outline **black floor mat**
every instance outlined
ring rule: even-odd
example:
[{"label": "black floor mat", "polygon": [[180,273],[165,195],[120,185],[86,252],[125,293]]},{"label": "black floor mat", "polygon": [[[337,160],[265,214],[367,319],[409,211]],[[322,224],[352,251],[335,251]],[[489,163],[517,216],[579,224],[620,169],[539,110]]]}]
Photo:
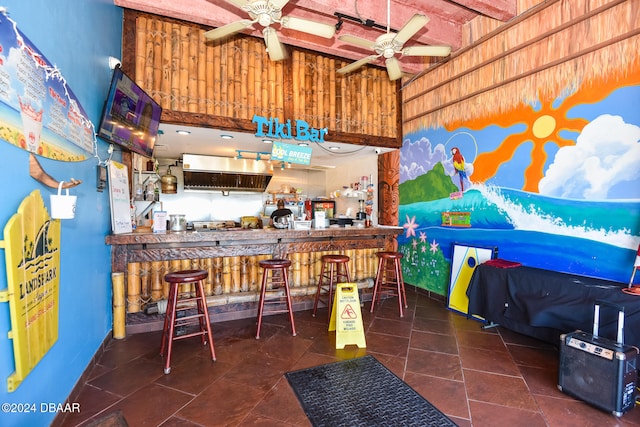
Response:
[{"label": "black floor mat", "polygon": [[356,426],[457,426],[453,422],[372,356],[368,355],[363,357],[291,372],[285,374],[310,421],[315,427]]}]

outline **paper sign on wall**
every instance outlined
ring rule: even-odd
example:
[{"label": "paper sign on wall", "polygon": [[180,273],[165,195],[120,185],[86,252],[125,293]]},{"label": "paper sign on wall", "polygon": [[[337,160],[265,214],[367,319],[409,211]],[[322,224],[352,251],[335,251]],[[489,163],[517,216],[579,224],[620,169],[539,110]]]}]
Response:
[{"label": "paper sign on wall", "polygon": [[113,234],[128,233],[132,232],[131,206],[131,202],[129,190],[128,169],[126,165],[110,160],[108,167],[108,175],[112,225],[112,230]]},{"label": "paper sign on wall", "polygon": [[301,146],[274,141],[272,147],[271,160],[307,165],[311,163],[312,148],[308,146]]}]

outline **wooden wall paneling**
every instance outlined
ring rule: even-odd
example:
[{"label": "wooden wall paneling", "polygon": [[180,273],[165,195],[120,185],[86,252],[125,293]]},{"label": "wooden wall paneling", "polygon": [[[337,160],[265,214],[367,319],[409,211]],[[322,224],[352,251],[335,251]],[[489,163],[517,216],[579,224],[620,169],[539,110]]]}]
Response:
[{"label": "wooden wall paneling", "polygon": [[147,91],[163,108],[162,122],[250,132],[255,132],[255,127],[251,120],[254,114],[290,119],[305,119],[312,127],[327,128],[329,132],[325,139],[347,143],[397,148],[402,145],[398,127],[387,123],[389,114],[400,114],[394,94],[397,85],[389,82],[384,68],[367,66],[361,71],[345,76],[336,74],[336,70],[348,62],[305,50],[290,47],[290,57],[284,61],[274,62],[269,59],[262,39],[238,34],[220,42],[205,41],[203,26],[125,9],[123,32],[123,70]]}]

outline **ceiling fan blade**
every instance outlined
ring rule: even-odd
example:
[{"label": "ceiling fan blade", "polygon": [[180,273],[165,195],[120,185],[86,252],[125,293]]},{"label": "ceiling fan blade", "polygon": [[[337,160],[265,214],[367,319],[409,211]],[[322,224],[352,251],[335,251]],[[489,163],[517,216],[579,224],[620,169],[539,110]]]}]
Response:
[{"label": "ceiling fan blade", "polygon": [[273,28],[269,27],[265,27],[263,30],[263,34],[269,56],[272,61],[279,61],[285,59],[286,55],[284,46],[280,42],[278,38],[277,33]]},{"label": "ceiling fan blade", "polygon": [[338,73],[342,74],[346,74],[355,70],[363,66],[364,65],[369,63],[378,58],[381,55],[370,55],[337,70]]},{"label": "ceiling fan blade", "polygon": [[335,25],[331,25],[309,20],[295,17],[286,16],[281,19],[282,27],[315,35],[327,38],[332,38],[335,34],[336,29]]},{"label": "ceiling fan blade", "polygon": [[338,37],[339,40],[359,46],[369,49],[373,49],[374,45],[375,47],[375,42],[366,39],[351,35],[342,35]]},{"label": "ceiling fan blade", "polygon": [[399,79],[402,75],[402,71],[398,60],[394,57],[388,59],[386,59],[385,63],[390,80],[393,81]]},{"label": "ceiling fan blade", "polygon": [[415,14],[394,37],[394,41],[399,43],[402,45],[420,30],[429,20],[428,16],[421,14]]},{"label": "ceiling fan blade", "polygon": [[231,35],[240,31],[252,25],[255,21],[247,20],[242,20],[233,22],[209,31],[205,32],[204,35],[207,39],[215,40]]},{"label": "ceiling fan blade", "polygon": [[[268,2],[274,10],[280,10],[290,1],[288,0],[269,0]],[[235,0],[238,1],[240,0]]]},{"label": "ceiling fan blade", "polygon": [[451,52],[451,47],[447,46],[436,46],[418,45],[416,46],[411,46],[407,47],[402,50],[402,54],[406,56],[434,56],[443,57],[448,56]]}]

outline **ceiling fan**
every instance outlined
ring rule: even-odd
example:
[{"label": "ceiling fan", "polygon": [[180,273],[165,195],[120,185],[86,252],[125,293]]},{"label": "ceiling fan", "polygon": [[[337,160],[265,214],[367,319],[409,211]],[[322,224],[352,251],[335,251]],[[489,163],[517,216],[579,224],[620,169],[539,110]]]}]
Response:
[{"label": "ceiling fan", "polygon": [[394,81],[398,79],[402,76],[402,72],[399,61],[395,56],[396,53],[406,56],[448,56],[452,49],[448,46],[432,46],[422,45],[410,46],[403,48],[403,45],[421,29],[429,20],[428,16],[421,14],[416,14],[396,33],[390,32],[389,27],[389,2],[388,2],[387,25],[387,32],[379,36],[374,42],[352,35],[341,35],[338,39],[346,42],[373,50],[375,54],[368,56],[337,70],[338,73],[346,74],[355,70],[371,62],[380,57],[384,57],[386,67],[390,80]]},{"label": "ceiling fan", "polygon": [[282,9],[290,0],[224,0],[227,2],[247,12],[251,19],[246,19],[230,23],[206,32],[204,36],[211,40],[217,40],[236,33],[257,23],[264,27],[262,32],[270,59],[276,61],[285,59],[286,55],[285,50],[279,39],[276,30],[270,26],[275,23],[285,28],[303,32],[327,38],[332,38],[336,30],[335,26],[305,19],[282,15]]}]

